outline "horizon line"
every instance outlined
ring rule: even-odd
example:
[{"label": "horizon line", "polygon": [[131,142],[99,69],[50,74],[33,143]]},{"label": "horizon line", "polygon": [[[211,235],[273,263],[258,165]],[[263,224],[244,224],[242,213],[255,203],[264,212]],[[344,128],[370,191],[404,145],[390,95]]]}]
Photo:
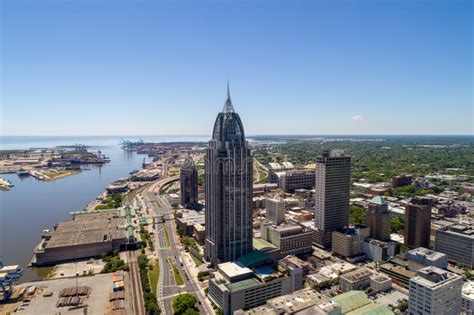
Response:
[{"label": "horizon line", "polygon": [[[210,135],[206,134],[201,135],[189,134],[132,134],[128,135],[122,134],[102,134],[88,135],[81,134],[67,135],[55,135],[51,134],[39,135],[28,135],[0,135],[0,138],[5,137],[206,137]],[[288,134],[250,134],[245,136],[248,137],[276,136],[470,136],[474,137],[474,133],[472,134],[455,134],[457,133],[449,134],[432,134],[428,133],[424,134],[413,134],[409,133],[405,134],[350,134],[332,134],[328,133],[314,134],[295,133],[295,134],[290,133]]]}]

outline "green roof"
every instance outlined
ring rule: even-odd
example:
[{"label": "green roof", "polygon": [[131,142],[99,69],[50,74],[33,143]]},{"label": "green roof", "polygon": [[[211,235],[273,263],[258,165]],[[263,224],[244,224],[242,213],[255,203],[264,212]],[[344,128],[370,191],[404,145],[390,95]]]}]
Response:
[{"label": "green roof", "polygon": [[370,202],[374,204],[381,205],[386,205],[386,202],[382,196],[376,196],[372,198]]},{"label": "green roof", "polygon": [[254,249],[258,251],[259,250],[271,249],[275,249],[278,248],[274,245],[266,241],[261,238],[253,238],[253,245]]},{"label": "green roof", "polygon": [[225,285],[231,292],[235,292],[247,289],[260,285],[260,283],[257,279],[253,278],[249,278],[251,279],[247,279],[240,281],[236,282],[227,284]]},{"label": "green roof", "polygon": [[345,314],[348,315],[392,315],[394,314],[387,306],[379,304],[371,303],[352,311],[351,311]]},{"label": "green roof", "polygon": [[261,251],[253,251],[241,257],[237,260],[246,267],[248,267],[257,266],[271,261],[271,259],[265,252]]},{"label": "green roof", "polygon": [[357,291],[353,290],[336,296],[332,298],[332,301],[336,303],[341,306],[342,313],[344,314],[362,307],[370,303],[366,294],[362,291]]}]

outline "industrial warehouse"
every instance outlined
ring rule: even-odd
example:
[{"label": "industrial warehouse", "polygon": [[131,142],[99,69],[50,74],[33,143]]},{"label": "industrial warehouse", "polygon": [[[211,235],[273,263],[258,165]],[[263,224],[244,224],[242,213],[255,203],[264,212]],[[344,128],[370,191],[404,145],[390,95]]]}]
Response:
[{"label": "industrial warehouse", "polygon": [[137,229],[135,217],[135,212],[132,208],[127,207],[120,209],[114,209],[101,211],[85,212],[74,212],[72,220],[63,221],[56,225],[52,231],[47,230],[43,231],[41,243],[34,249],[34,255],[31,265],[36,266],[50,265],[76,259],[82,259],[100,256],[103,253],[111,252],[115,249],[122,249],[136,246],[136,233]]}]

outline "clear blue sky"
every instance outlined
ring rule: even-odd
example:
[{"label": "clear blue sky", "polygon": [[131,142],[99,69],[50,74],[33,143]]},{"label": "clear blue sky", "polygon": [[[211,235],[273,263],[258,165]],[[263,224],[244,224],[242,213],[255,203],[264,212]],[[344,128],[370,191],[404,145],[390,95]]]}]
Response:
[{"label": "clear blue sky", "polygon": [[1,103],[1,131],[3,135],[209,135],[217,113],[221,110],[225,99],[226,80],[230,79],[233,102],[243,121],[247,134],[473,134],[473,7],[471,1],[230,1],[97,1],[87,0],[41,1],[1,0]]}]

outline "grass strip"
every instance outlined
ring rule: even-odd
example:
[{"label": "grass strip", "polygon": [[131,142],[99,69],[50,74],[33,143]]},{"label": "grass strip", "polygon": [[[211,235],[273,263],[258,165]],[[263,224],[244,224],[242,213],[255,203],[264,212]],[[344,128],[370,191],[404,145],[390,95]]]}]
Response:
[{"label": "grass strip", "polygon": [[176,285],[183,285],[184,283],[184,281],[181,274],[176,266],[176,265],[172,260],[171,258],[168,258],[168,261],[171,266],[173,270],[173,273],[175,280]]},{"label": "grass strip", "polygon": [[153,268],[149,268],[149,272],[150,284],[153,294],[157,295],[156,294],[156,292],[158,283],[159,275],[160,271],[159,262],[158,260],[154,260],[150,263],[152,267]]}]

